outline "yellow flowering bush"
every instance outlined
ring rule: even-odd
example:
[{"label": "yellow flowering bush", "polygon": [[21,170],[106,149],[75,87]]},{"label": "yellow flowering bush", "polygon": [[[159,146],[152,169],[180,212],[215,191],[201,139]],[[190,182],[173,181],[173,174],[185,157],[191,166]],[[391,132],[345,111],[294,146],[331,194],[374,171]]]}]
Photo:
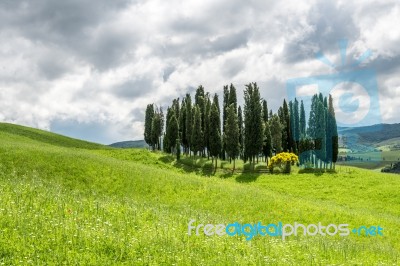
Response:
[{"label": "yellow flowering bush", "polygon": [[294,153],[282,152],[272,157],[269,163],[269,169],[271,173],[272,173],[275,167],[278,167],[286,173],[290,173],[291,167],[291,165],[295,165],[294,164],[299,162],[298,156]]}]

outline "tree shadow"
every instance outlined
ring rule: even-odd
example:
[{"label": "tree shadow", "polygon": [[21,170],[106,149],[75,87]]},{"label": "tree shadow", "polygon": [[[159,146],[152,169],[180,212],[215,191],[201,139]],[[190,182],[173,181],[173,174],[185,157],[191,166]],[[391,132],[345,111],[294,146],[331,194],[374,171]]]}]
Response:
[{"label": "tree shadow", "polygon": [[306,169],[301,169],[297,172],[300,174],[314,174],[316,176],[321,176],[325,174],[333,174],[338,173],[335,170],[331,169],[320,169],[308,168],[304,168]]},{"label": "tree shadow", "polygon": [[258,178],[258,177],[262,175],[261,173],[251,172],[243,172],[236,177],[236,181],[240,183],[246,183],[255,182]]},{"label": "tree shadow", "polygon": [[158,161],[159,160],[164,163],[168,164],[172,163],[175,159],[173,156],[167,155],[163,155],[165,156],[159,157]]}]

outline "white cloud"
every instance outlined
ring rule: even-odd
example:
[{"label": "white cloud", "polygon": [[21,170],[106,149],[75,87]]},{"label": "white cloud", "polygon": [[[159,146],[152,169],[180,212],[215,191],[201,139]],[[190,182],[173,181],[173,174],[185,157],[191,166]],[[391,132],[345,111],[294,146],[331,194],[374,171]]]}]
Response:
[{"label": "white cloud", "polygon": [[285,83],[288,78],[304,77],[331,73],[335,71],[314,58],[316,52],[323,51],[332,62],[339,62],[340,56],[337,41],[343,38],[349,38],[348,59],[353,60],[369,48],[375,53],[363,65],[377,68],[383,121],[399,122],[395,109],[399,99],[400,81],[395,77],[400,69],[400,56],[399,3],[394,1],[343,1],[338,3],[322,1],[183,1],[104,1],[94,3],[90,1],[53,2],[45,0],[39,1],[34,5],[22,0],[0,5],[0,120],[7,121],[48,129],[56,128],[59,132],[105,143],[123,140],[143,138],[143,113],[147,104],[154,102],[165,107],[174,97],[182,97],[188,90],[201,84],[212,93],[221,91],[224,84],[232,83],[237,86],[238,94],[242,95],[244,84],[255,81],[260,85],[262,96],[268,100],[270,108],[276,109],[286,95]]}]

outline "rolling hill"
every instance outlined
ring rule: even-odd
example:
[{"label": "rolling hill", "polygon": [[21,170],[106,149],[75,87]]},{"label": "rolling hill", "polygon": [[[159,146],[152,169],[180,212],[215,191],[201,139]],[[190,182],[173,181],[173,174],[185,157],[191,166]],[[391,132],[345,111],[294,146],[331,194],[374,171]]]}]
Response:
[{"label": "rolling hill", "polygon": [[391,146],[395,147],[400,146],[400,123],[396,124],[379,124],[370,126],[360,127],[339,127],[338,132],[340,140],[340,146],[348,149],[354,152],[369,152],[373,151],[380,150],[385,146]]},{"label": "rolling hill", "polygon": [[[338,173],[324,174],[301,174],[295,169],[291,175],[275,174],[228,174],[218,171],[216,176],[206,176],[196,173],[169,155],[140,149],[118,149],[69,138],[48,132],[9,124],[0,124],[0,263],[7,265],[77,264],[90,265],[104,265],[209,264],[213,265],[232,264],[316,265],[337,264],[395,265],[400,263],[400,198],[398,192],[400,185],[399,176],[349,167],[337,167]],[[346,237],[337,236],[291,236],[284,240],[278,237],[256,236],[248,242],[244,236],[222,236],[188,235],[188,222],[194,218],[197,224],[240,223],[275,222],[313,224],[347,223],[351,227],[379,225],[384,228],[384,236],[350,235]],[[198,161],[192,157],[183,160]]]},{"label": "rolling hill", "polygon": [[117,142],[109,145],[110,147],[119,148],[147,148],[149,147],[145,141],[143,140],[137,140],[133,141],[127,141]]}]

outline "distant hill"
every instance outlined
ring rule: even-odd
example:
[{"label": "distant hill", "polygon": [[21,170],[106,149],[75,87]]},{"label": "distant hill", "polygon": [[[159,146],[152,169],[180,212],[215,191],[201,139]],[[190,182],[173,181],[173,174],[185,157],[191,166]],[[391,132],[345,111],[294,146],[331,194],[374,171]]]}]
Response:
[{"label": "distant hill", "polygon": [[115,148],[146,148],[148,147],[147,143],[143,140],[137,140],[133,141],[126,141],[118,142],[108,145]]},{"label": "distant hill", "polygon": [[365,152],[383,149],[384,146],[386,150],[387,149],[394,149],[400,145],[400,123],[395,124],[380,124],[368,126],[360,127],[339,127],[338,130],[340,141],[339,146],[352,150],[354,152]]}]

